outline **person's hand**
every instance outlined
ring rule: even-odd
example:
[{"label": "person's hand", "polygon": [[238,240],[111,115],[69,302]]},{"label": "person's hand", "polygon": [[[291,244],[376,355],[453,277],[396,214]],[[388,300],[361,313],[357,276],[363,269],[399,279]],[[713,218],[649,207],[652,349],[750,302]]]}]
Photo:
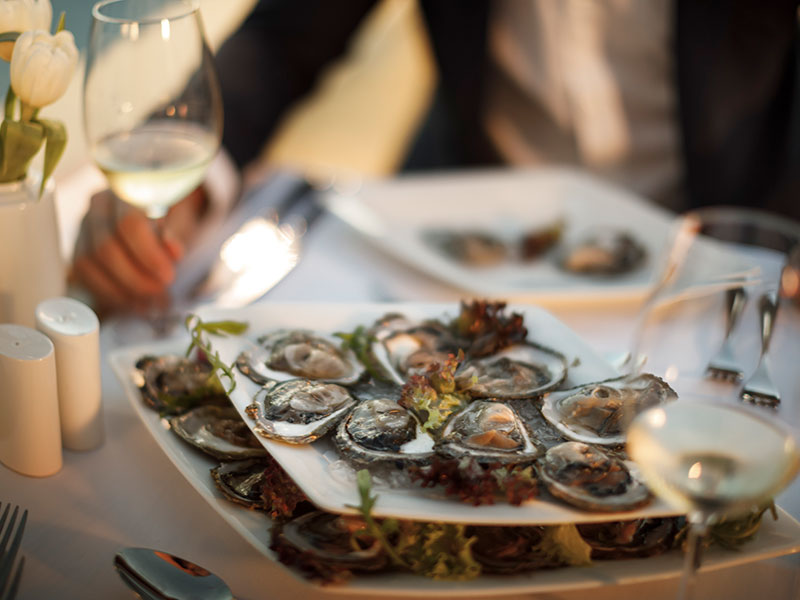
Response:
[{"label": "person's hand", "polygon": [[70,279],[92,295],[95,308],[101,316],[119,312],[145,312],[155,307],[163,307],[168,303],[167,288],[174,278],[176,267],[195,231],[202,214],[205,200],[202,190],[198,189],[185,199],[173,206],[159,229],[141,212],[123,203],[110,192],[102,192],[92,197],[90,207],[83,221],[76,246]]}]

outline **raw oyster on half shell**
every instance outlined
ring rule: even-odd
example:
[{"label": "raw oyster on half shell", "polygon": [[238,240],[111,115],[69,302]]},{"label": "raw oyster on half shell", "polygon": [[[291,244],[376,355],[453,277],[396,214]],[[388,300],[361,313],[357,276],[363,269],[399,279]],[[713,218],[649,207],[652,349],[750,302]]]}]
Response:
[{"label": "raw oyster on half shell", "polygon": [[632,473],[625,462],[608,454],[602,449],[580,442],[565,442],[549,449],[543,458],[538,463],[540,476],[550,493],[569,504],[585,510],[610,512],[631,510],[647,503],[651,500],[650,492]]},{"label": "raw oyster on half shell", "polygon": [[177,414],[200,404],[230,405],[223,387],[210,364],[174,355],[148,356],[141,357],[136,363],[136,370],[133,374],[134,383],[139,387],[144,401],[149,407],[163,414]]},{"label": "raw oyster on half shell", "polygon": [[262,494],[265,481],[265,474],[268,464],[267,460],[256,458],[244,460],[225,462],[211,469],[211,474],[219,490],[230,500],[249,508],[262,510],[267,508]]},{"label": "raw oyster on half shell", "polygon": [[266,456],[267,452],[250,430],[235,408],[231,406],[226,407],[211,405],[197,407],[180,415],[171,417],[169,421],[171,429],[184,440],[207,453],[221,460],[234,460]]},{"label": "raw oyster on half shell", "polygon": [[650,374],[643,374],[631,379],[623,379],[586,385],[579,388],[551,393],[545,400],[542,407],[542,414],[547,420],[569,439],[594,444],[615,445],[624,443],[627,426],[637,414],[648,408],[676,399],[677,395],[668,384],[658,377]]},{"label": "raw oyster on half shell", "polygon": [[297,378],[349,385],[355,383],[362,375],[365,370],[353,352],[341,348],[340,340],[328,335],[308,330],[289,330],[281,329],[269,333],[258,339],[259,348],[241,353],[235,362],[242,373],[261,385]]},{"label": "raw oyster on half shell", "polygon": [[466,393],[475,398],[490,398],[509,399],[533,397],[556,387],[565,379],[567,372],[567,365],[565,357],[557,352],[532,343],[524,343],[511,346],[492,355],[476,359],[469,359],[460,365],[455,376],[457,389]]},{"label": "raw oyster on half shell", "polygon": [[339,452],[357,465],[367,465],[387,461],[415,462],[424,461],[432,456],[434,442],[433,438],[422,430],[420,424],[414,414],[394,401],[386,398],[377,398],[361,402],[340,422],[334,441]]},{"label": "raw oyster on half shell", "polygon": [[614,229],[599,229],[592,232],[576,243],[567,246],[562,254],[561,267],[565,270],[576,274],[597,275],[611,275],[629,272],[641,265],[647,254],[645,247],[634,237],[630,233]]},{"label": "raw oyster on half shell", "polygon": [[310,381],[299,379],[293,379],[276,384],[271,387],[264,387],[257,393],[252,404],[247,407],[246,411],[249,416],[256,421],[255,430],[265,437],[295,444],[304,444],[312,442],[321,437],[331,430],[356,402],[348,390],[336,384]]},{"label": "raw oyster on half shell", "polygon": [[528,427],[512,408],[505,404],[486,400],[475,400],[464,409],[451,416],[445,424],[435,449],[438,454],[453,458],[470,457],[481,463],[524,464],[532,462],[543,452],[543,448],[534,439]]}]

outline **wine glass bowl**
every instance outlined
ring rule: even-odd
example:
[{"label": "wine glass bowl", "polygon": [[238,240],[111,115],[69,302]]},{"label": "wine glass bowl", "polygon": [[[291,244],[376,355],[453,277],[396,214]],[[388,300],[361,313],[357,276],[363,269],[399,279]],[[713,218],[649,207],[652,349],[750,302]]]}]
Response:
[{"label": "wine glass bowl", "polygon": [[[785,358],[800,355],[800,311],[795,303],[780,300],[796,294],[796,253],[800,243],[800,224],[755,210],[734,208],[710,208],[693,211],[677,219],[665,249],[653,289],[638,315],[631,354],[644,360],[631,363],[665,380],[677,392],[678,400],[636,414],[626,432],[627,450],[652,492],[667,503],[686,514],[690,526],[679,598],[686,597],[697,568],[700,543],[709,525],[724,517],[737,517],[768,501],[791,483],[800,468],[800,409],[796,400],[800,395],[800,380]],[[771,409],[743,403],[755,372],[771,383],[775,402],[765,402]],[[769,368],[769,353],[782,358],[776,370]]]},{"label": "wine glass bowl", "polygon": [[91,155],[106,177],[111,188],[119,198],[140,208],[152,219],[164,218],[170,206],[183,198],[201,183],[208,165],[219,149],[222,135],[222,100],[211,54],[206,43],[197,3],[189,0],[104,0],[93,6],[84,91],[84,124]]}]

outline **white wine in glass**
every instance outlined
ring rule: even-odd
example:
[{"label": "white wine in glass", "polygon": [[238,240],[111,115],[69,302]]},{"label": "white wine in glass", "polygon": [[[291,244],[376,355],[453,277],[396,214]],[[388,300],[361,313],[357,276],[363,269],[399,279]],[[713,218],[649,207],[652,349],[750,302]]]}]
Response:
[{"label": "white wine in glass", "polygon": [[768,417],[757,413],[755,409],[697,398],[685,398],[678,401],[647,410],[636,417],[627,431],[627,451],[639,468],[649,488],[669,504],[686,513],[690,526],[687,553],[678,598],[686,598],[698,563],[698,546],[709,525],[720,518],[745,513],[774,496],[792,480],[800,468],[800,449],[793,434]]},{"label": "white wine in glass", "polygon": [[152,219],[163,219],[171,206],[183,198],[201,183],[210,162],[219,149],[222,132],[222,100],[211,54],[206,43],[197,2],[190,0],[104,0],[94,5],[84,88],[84,122],[91,154],[119,198],[140,208]]}]

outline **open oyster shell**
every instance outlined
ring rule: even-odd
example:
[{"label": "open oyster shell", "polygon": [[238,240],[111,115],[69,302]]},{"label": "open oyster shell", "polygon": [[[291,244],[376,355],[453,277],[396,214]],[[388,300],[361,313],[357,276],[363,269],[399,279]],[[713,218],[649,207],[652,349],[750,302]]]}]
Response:
[{"label": "open oyster shell", "polygon": [[355,464],[368,466],[375,463],[389,461],[416,462],[425,461],[433,455],[434,439],[423,430],[414,414],[392,400],[385,398],[376,398],[361,402],[339,423],[334,441],[339,452]]},{"label": "open oyster shell", "polygon": [[438,454],[452,458],[471,457],[481,463],[524,464],[532,462],[543,452],[543,448],[533,437],[528,427],[511,407],[503,403],[484,400],[476,400],[447,420],[434,449]]},{"label": "open oyster shell", "polygon": [[647,253],[645,247],[634,237],[630,233],[612,228],[599,228],[575,243],[567,245],[562,253],[560,264],[564,270],[574,273],[592,275],[608,275],[619,274],[631,271],[641,265]]},{"label": "open oyster shell", "polygon": [[281,556],[296,554],[306,557],[312,557],[321,564],[356,571],[372,571],[384,568],[388,563],[388,557],[377,540],[371,538],[363,544],[353,545],[353,533],[363,529],[364,521],[359,517],[340,515],[319,511],[313,511],[295,518],[273,529],[273,548]]},{"label": "open oyster shell", "polygon": [[152,356],[148,355],[139,359],[136,364],[136,370],[133,374],[134,382],[140,390],[144,401],[149,407],[163,414],[176,414],[199,404],[208,404],[229,405],[229,401],[219,380],[210,364],[175,355]]},{"label": "open oyster shell", "polygon": [[601,449],[581,442],[565,442],[549,449],[545,455],[538,463],[540,476],[550,493],[571,505],[587,510],[610,512],[632,510],[647,503],[652,499],[649,490],[633,475],[625,462],[611,456]]},{"label": "open oyster shell", "polygon": [[224,407],[212,405],[196,407],[188,412],[169,418],[170,427],[176,434],[189,443],[220,460],[233,460],[266,456],[267,452],[249,429],[235,408],[231,406]]},{"label": "open oyster shell", "polygon": [[264,387],[257,393],[252,404],[246,408],[247,414],[256,421],[255,429],[260,435],[293,444],[304,444],[312,442],[329,432],[349,410],[355,404],[355,400],[347,389],[336,384],[294,379],[279,383],[271,387]]},{"label": "open oyster shell", "polygon": [[355,383],[363,374],[364,368],[352,351],[341,349],[341,340],[323,333],[299,329],[291,330],[281,329],[269,333],[259,338],[259,348],[241,353],[236,362],[239,371],[261,385],[273,382],[297,378],[349,385]]},{"label": "open oyster shell", "polygon": [[616,445],[624,443],[627,426],[636,415],[646,409],[676,399],[677,395],[668,384],[661,379],[651,374],[643,374],[631,379],[625,379],[596,383],[565,391],[553,392],[545,398],[542,408],[542,414],[547,420],[569,439],[592,444],[609,445]]},{"label": "open oyster shell", "polygon": [[370,332],[375,341],[371,347],[371,353],[375,361],[390,379],[399,385],[403,385],[411,375],[425,373],[430,365],[437,363],[441,364],[458,351],[458,347],[449,331],[439,322],[414,322],[401,315],[391,314],[385,316],[374,325]]},{"label": "open oyster shell", "polygon": [[493,355],[477,359],[470,359],[460,365],[455,377],[457,388],[475,398],[490,398],[509,399],[524,398],[536,396],[556,387],[565,379],[567,372],[567,362],[563,355],[553,350],[531,343],[524,343],[511,346]]},{"label": "open oyster shell", "polygon": [[267,508],[262,495],[265,478],[265,472],[268,464],[266,460],[258,458],[244,460],[225,462],[211,469],[211,474],[219,490],[230,500],[249,508],[262,510]]}]

